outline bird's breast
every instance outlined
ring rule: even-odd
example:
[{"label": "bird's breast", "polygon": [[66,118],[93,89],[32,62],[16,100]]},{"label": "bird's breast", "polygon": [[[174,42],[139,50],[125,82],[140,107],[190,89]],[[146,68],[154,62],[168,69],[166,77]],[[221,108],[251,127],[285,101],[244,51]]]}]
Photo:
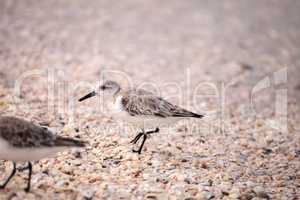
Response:
[{"label": "bird's breast", "polygon": [[112,107],[113,112],[117,113],[120,112],[124,111],[124,107],[122,103],[122,98],[123,98],[122,96],[118,96],[115,100]]}]

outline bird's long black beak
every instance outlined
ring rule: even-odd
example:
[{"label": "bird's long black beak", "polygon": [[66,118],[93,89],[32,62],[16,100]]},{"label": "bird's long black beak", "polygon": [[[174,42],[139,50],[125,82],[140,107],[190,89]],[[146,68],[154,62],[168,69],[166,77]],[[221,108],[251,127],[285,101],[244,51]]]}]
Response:
[{"label": "bird's long black beak", "polygon": [[80,102],[85,100],[94,96],[96,96],[96,92],[94,91],[84,96],[78,100]]}]

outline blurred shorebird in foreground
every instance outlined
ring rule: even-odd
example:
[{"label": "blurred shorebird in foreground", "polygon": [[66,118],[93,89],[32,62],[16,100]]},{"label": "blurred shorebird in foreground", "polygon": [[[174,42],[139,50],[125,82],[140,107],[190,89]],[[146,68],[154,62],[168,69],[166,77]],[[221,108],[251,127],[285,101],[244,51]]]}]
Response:
[{"label": "blurred shorebird in foreground", "polygon": [[15,117],[0,117],[0,159],[9,160],[13,161],[13,170],[7,180],[1,185],[0,184],[0,189],[4,189],[8,183],[15,174],[17,170],[16,165],[16,161],[28,162],[27,167],[21,169],[22,171],[28,169],[29,172],[27,186],[25,191],[29,193],[31,180],[32,170],[32,165],[30,161],[34,161],[39,160],[46,157],[52,156],[56,153],[70,147],[84,147],[85,143],[81,141],[68,138],[64,137],[56,136],[49,131],[45,128]]},{"label": "blurred shorebird in foreground", "polygon": [[[134,150],[132,151],[140,154],[147,138],[149,134],[155,133],[159,132],[159,127],[169,125],[175,123],[180,120],[188,118],[202,118],[204,115],[197,114],[184,109],[172,104],[160,97],[156,96],[152,93],[148,91],[140,89],[133,89],[123,90],[117,82],[111,81],[107,81],[94,91],[79,99],[81,101],[100,94],[104,94],[104,100],[108,100],[112,103],[109,106],[113,119],[114,118],[120,119],[127,122],[132,123],[142,129],[142,131],[136,135],[136,137],[130,143],[136,144],[140,139],[143,136],[142,142],[138,150]],[[145,132],[146,128],[151,130]]]}]

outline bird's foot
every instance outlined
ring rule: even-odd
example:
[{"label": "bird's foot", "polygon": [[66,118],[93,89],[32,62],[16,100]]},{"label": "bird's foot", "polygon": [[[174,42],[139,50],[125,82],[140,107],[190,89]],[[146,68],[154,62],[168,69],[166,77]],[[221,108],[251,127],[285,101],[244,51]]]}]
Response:
[{"label": "bird's foot", "polygon": [[132,149],[132,152],[135,153],[141,154],[141,149],[138,150]]},{"label": "bird's foot", "polygon": [[27,193],[30,192],[30,188],[27,187],[23,190]]},{"label": "bird's foot", "polygon": [[153,133],[156,133],[160,131],[161,130],[157,127],[154,131]]},{"label": "bird's foot", "polygon": [[149,131],[145,132],[146,134],[150,134],[159,132],[161,130],[157,127],[156,129]]}]

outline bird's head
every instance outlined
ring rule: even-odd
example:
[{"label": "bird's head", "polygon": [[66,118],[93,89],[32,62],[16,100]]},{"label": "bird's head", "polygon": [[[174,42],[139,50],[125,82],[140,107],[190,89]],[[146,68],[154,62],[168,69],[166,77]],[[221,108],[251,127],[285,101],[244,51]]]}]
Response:
[{"label": "bird's head", "polygon": [[87,99],[102,93],[103,94],[111,95],[112,96],[118,93],[121,89],[120,85],[116,82],[108,80],[98,87],[97,88],[97,89],[91,92],[79,99],[79,101],[83,101]]}]

